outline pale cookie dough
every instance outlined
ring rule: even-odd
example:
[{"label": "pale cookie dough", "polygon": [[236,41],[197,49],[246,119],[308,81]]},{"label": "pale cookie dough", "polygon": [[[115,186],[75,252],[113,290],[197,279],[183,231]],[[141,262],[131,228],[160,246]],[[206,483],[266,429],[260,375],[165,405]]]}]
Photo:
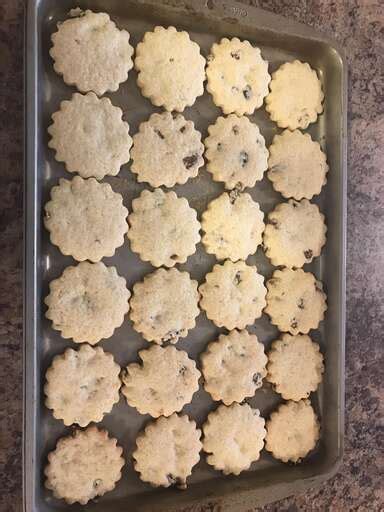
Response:
[{"label": "pale cookie dough", "polygon": [[269,213],[266,227],[264,231],[263,240],[266,255],[275,266],[285,266],[291,268],[300,268],[305,264],[311,262],[315,257],[319,256],[326,241],[326,234],[327,228],[324,220],[324,216],[319,210],[318,206],[311,203],[305,198],[299,202],[291,199],[286,203],[281,203],[277,205],[273,211]]},{"label": "pale cookie dough", "polygon": [[123,205],[121,195],[114,192],[108,183],[99,183],[96,179],[92,178],[85,180],[76,175],[71,181],[60,179],[59,184],[51,189],[51,200],[46,203],[44,223],[46,228],[50,233],[51,243],[57,246],[64,255],[70,255],[77,261],[89,260],[95,262],[99,261],[106,256],[113,256],[117,247],[124,244],[124,236],[128,230],[127,217],[128,211]]},{"label": "pale cookie dough", "polygon": [[264,279],[262,275],[258,274],[256,267],[247,265],[245,262],[241,261],[234,263],[228,260],[223,264],[216,264],[211,272],[206,275],[206,281],[199,288],[202,297],[200,303],[208,318],[214,322],[218,327],[224,327],[230,330],[237,328],[242,329],[251,324],[260,317],[265,304],[266,289],[264,286]]},{"label": "pale cookie dough", "polygon": [[131,249],[138,254],[143,261],[148,261],[155,267],[165,266],[172,267],[177,263],[184,263],[190,255],[194,254],[196,250],[196,245],[200,240],[200,224],[197,219],[197,212],[190,207],[186,198],[177,196],[174,192],[163,192],[160,188],[153,191],[144,190],[139,197],[132,201],[132,211],[128,219],[130,227],[128,237],[131,243]]},{"label": "pale cookie dough", "polygon": [[222,109],[225,114],[234,113],[238,115],[251,114],[263,104],[264,97],[268,94],[268,85],[271,79],[268,70],[268,62],[262,58],[260,49],[251,45],[249,41],[241,41],[237,38],[228,39],[224,38],[218,43],[214,43],[211,49],[211,54],[208,58],[207,75],[207,89],[212,95],[214,103]]},{"label": "pale cookie dough", "polygon": [[271,279],[266,283],[268,291],[267,294],[267,305],[264,310],[270,317],[272,323],[278,327],[281,332],[289,332],[294,335],[301,333],[307,334],[310,329],[316,329],[323,318],[327,308],[326,299],[326,295],[323,291],[323,287],[321,282],[316,280],[313,274],[305,272],[301,269],[294,270],[290,269],[284,269],[274,271]]},{"label": "pale cookie dough", "polygon": [[321,192],[322,187],[326,184],[326,175],[328,171],[328,166],[326,162],[326,156],[322,151],[319,143],[312,140],[310,134],[304,134],[298,130],[292,131],[286,130],[280,135],[275,135],[273,142],[269,149],[268,171],[267,175],[275,190],[279,192],[286,198],[293,198],[297,200],[305,198],[310,199]]},{"label": "pale cookie dough", "polygon": [[264,215],[260,208],[258,203],[254,202],[250,195],[246,193],[237,194],[233,192],[223,194],[209,203],[207,210],[202,215],[202,229],[205,233],[203,236],[202,241],[208,253],[216,255],[218,260],[229,259],[233,261],[242,260],[246,260],[249,255],[255,253],[258,247],[262,242],[262,236],[265,226],[263,221]]},{"label": "pale cookie dough", "polygon": [[189,178],[196,177],[200,168],[204,163],[203,155],[204,147],[201,141],[201,134],[195,129],[192,121],[186,119],[180,114],[174,116],[168,112],[152,114],[149,120],[140,124],[138,133],[134,134],[131,154],[132,160],[131,171],[136,174],[138,182],[147,182],[153,187],[165,186],[172,187],[176,184],[185,184]]},{"label": "pale cookie dough", "polygon": [[279,340],[273,342],[270,352],[268,354],[268,371],[267,380],[274,385],[274,389],[286,400],[290,400],[299,401],[300,399],[307,398],[311,392],[315,391],[322,379],[322,374],[324,370],[323,357],[320,352],[319,345],[313,342],[309,336],[305,335],[300,335],[292,336],[289,334],[283,334]]},{"label": "pale cookie dough", "polygon": [[54,68],[57,73],[63,76],[64,81],[69,85],[75,85],[82,92],[94,91],[99,97],[108,91],[116,91],[121,83],[127,80],[129,71],[133,66],[132,58],[133,49],[129,42],[130,36],[127,31],[118,29],[115,24],[106,13],[95,13],[87,9],[84,13],[80,10],[78,16],[58,24],[58,31],[51,36],[53,45],[50,50],[50,54],[54,61]]},{"label": "pale cookie dough", "polygon": [[187,478],[192,472],[192,468],[199,462],[202,445],[200,440],[201,431],[196,428],[196,423],[189,419],[187,415],[180,416],[175,413],[168,418],[162,417],[148,424],[143,432],[138,435],[136,442],[136,449],[132,454],[135,469],[140,475],[140,479],[156,487],[161,486],[166,487],[175,486],[181,489],[187,489]]},{"label": "pale cookie dough", "polygon": [[152,32],[146,32],[142,41],[136,47],[135,67],[138,72],[137,82],[143,95],[148,98],[156,106],[163,106],[165,110],[182,112],[186,107],[194,104],[197,97],[202,95],[204,91],[205,69],[205,58],[201,55],[199,45],[189,39],[187,31],[178,31],[172,26],[165,28],[157,25]]},{"label": "pale cookie dough", "polygon": [[191,402],[193,394],[198,390],[200,373],[197,369],[195,361],[189,358],[187,352],[179,350],[172,346],[163,347],[155,345],[148,349],[138,352],[143,364],[132,363],[128,365],[126,372],[122,379],[124,384],[122,391],[126,398],[129,405],[136,408],[142,414],[149,414],[153,417],[168,416],[175,412],[179,412],[186,404]]},{"label": "pale cookie dough", "polygon": [[205,352],[201,355],[202,369],[205,390],[210,393],[213,399],[217,401],[221,400],[224,404],[229,405],[234,402],[240,402],[246,398],[254,395],[256,390],[262,386],[262,381],[267,373],[266,368],[267,358],[264,352],[264,347],[255,335],[249,334],[246,330],[240,331],[235,330],[226,335],[221,335],[218,340],[209,344]]},{"label": "pale cookie dough", "polygon": [[318,420],[309,400],[305,399],[298,402],[290,401],[279,406],[278,410],[273,412],[266,425],[267,434],[265,447],[275,458],[286,462],[290,461],[296,463],[301,461],[315,447],[320,435],[320,428]]},{"label": "pale cookie dough", "polygon": [[180,337],[186,337],[189,330],[196,326],[195,318],[199,315],[198,301],[200,296],[197,289],[198,283],[190,278],[188,273],[173,269],[159,269],[145,277],[143,281],[135,284],[133,288],[133,295],[130,302],[131,309],[130,314],[134,329],[142,334],[145,339],[159,344],[168,343],[176,343]]},{"label": "pale cookie dough", "polygon": [[47,145],[57,151],[55,157],[57,161],[65,163],[66,169],[70,172],[77,172],[82,178],[94,177],[100,180],[107,175],[117,175],[122,165],[129,161],[132,142],[129,132],[129,125],[122,120],[122,110],[112,104],[108,98],[98,98],[95,93],[91,92],[85,95],[75,93],[70,100],[61,102],[60,109],[52,115],[53,124],[49,125],[48,132],[52,137]]},{"label": "pale cookie dough", "polygon": [[257,125],[253,123],[245,116],[239,118],[234,114],[227,117],[219,117],[214,124],[208,127],[208,137],[203,141],[206,147],[207,169],[212,175],[213,179],[224,183],[226,189],[253,187],[257,181],[261,180],[268,165],[268,151],[265,145],[265,141]]},{"label": "pale cookie dough", "polygon": [[84,430],[77,429],[73,434],[58,440],[55,450],[48,454],[48,462],[44,472],[46,477],[45,486],[52,491],[55,497],[64,499],[68,504],[79,503],[84,506],[89,501],[114,489],[121,476],[121,470],[125,463],[122,453],[122,448],[117,445],[117,439],[109,438],[107,431],[97,429],[94,425]]},{"label": "pale cookie dough", "polygon": [[46,383],[44,389],[46,397],[45,405],[52,410],[54,418],[63,420],[65,425],[71,425],[75,423],[82,427],[87,426],[91,421],[96,422],[102,421],[104,415],[112,410],[113,405],[119,401],[119,391],[121,383],[119,378],[120,368],[114,361],[112,354],[106,353],[101,347],[94,348],[88,345],[82,345],[77,351],[69,348],[61,355],[55,356],[46,374]]},{"label": "pale cookie dough", "polygon": [[247,404],[241,404],[235,403],[228,407],[222,405],[208,415],[207,422],[202,426],[204,435],[203,442],[203,449],[207,454],[207,462],[216,469],[223,471],[224,474],[233,474],[238,475],[243,471],[249,469],[250,465],[259,459],[261,451],[264,445],[264,439],[266,434],[265,425],[265,420],[261,417],[259,409],[253,409]]},{"label": "pale cookie dough", "polygon": [[315,71],[307,64],[297,60],[281,65],[279,69],[272,74],[272,80],[269,85],[270,87],[270,92],[266,99],[266,109],[269,113],[272,120],[276,122],[279,127],[294,130],[298,128],[306,129],[310,123],[316,122],[318,116],[323,110],[322,102],[324,98],[321,83]]}]

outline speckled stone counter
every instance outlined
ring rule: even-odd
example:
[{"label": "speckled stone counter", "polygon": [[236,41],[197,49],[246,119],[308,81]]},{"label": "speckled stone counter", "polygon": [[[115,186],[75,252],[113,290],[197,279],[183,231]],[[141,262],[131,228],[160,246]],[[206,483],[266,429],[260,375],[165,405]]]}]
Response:
[{"label": "speckled stone counter", "polygon": [[[348,124],[349,135],[347,305],[346,406],[346,436],[344,461],[339,473],[320,488],[265,507],[264,511],[361,511],[374,512],[384,510],[383,466],[384,455],[382,428],[384,401],[383,374],[384,360],[384,280],[383,276],[384,260],[384,3],[380,0],[242,0],[247,4],[256,5],[307,24],[339,40],[346,49],[349,66],[349,91]],[[22,431],[22,271],[23,101],[23,2],[19,0],[1,0],[0,6],[0,312],[0,512],[22,511],[21,447]],[[220,506],[213,504],[207,508],[195,507],[187,512],[220,512]]]}]

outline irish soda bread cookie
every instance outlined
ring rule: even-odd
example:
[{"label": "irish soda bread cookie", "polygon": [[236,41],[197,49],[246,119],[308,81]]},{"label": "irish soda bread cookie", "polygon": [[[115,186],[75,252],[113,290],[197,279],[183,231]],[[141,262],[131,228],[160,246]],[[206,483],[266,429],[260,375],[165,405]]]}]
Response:
[{"label": "irish soda bread cookie", "polygon": [[207,89],[212,95],[214,103],[221,108],[226,115],[233,112],[238,115],[251,114],[258,108],[262,106],[264,98],[268,93],[268,85],[271,78],[268,72],[268,62],[263,59],[259,48],[254,47],[247,41],[241,41],[237,38],[228,39],[224,38],[218,43],[214,43],[211,49],[211,54],[208,58],[207,75]]},{"label": "irish soda bread cookie", "polygon": [[298,130],[292,131],[286,130],[280,135],[275,135],[273,142],[269,149],[270,156],[268,162],[269,169],[267,174],[275,190],[279,192],[286,198],[292,198],[299,200],[305,198],[310,199],[315,195],[319,194],[323,186],[326,182],[326,175],[328,171],[328,166],[326,162],[326,156],[322,151],[318,142],[312,140],[309,134],[304,134]]},{"label": "irish soda bread cookie", "polygon": [[130,293],[126,286],[126,282],[124,278],[118,275],[115,267],[107,267],[101,262],[93,264],[88,262],[83,262],[75,266],[67,267],[59,278],[50,282],[50,294],[44,299],[48,309],[45,316],[52,321],[52,328],[61,331],[62,338],[71,338],[78,343],[87,342],[92,345],[104,338],[108,338],[112,336],[115,329],[121,325],[128,310]]},{"label": "irish soda bread cookie", "polygon": [[324,97],[320,81],[315,71],[306,63],[295,60],[295,61],[283,64],[279,69],[272,74],[272,80],[270,83],[270,92],[266,99],[266,110],[269,112],[271,119],[277,123],[279,127],[294,130],[298,128],[306,129],[310,123],[316,122],[318,116],[323,110],[322,102]]},{"label": "irish soda bread cookie", "polygon": [[249,334],[246,330],[240,331],[235,330],[226,335],[221,335],[218,340],[209,344],[206,350],[201,356],[202,368],[205,390],[210,393],[213,399],[217,401],[221,401],[228,406],[233,402],[241,402],[244,398],[253,396],[256,390],[262,386],[262,381],[266,374],[266,368],[267,358],[264,353],[264,346],[260,343],[255,335]]},{"label": "irish soda bread cookie", "polygon": [[76,175],[71,181],[60,179],[59,184],[51,189],[51,199],[45,206],[45,226],[50,233],[51,243],[58,246],[63,255],[70,255],[78,261],[89,260],[95,262],[99,261],[106,256],[113,256],[117,247],[123,245],[125,234],[128,230],[127,217],[128,211],[123,205],[121,195],[114,192],[108,183],[98,183],[96,179],[92,178],[85,180]]},{"label": "irish soda bread cookie", "polygon": [[190,207],[186,198],[177,196],[174,191],[166,193],[159,189],[152,191],[144,190],[139,197],[132,201],[132,212],[128,218],[130,226],[128,237],[131,243],[131,248],[134,252],[138,253],[143,261],[148,261],[155,267],[165,266],[171,267],[178,263],[184,263],[190,255],[196,251],[196,245],[200,240],[200,224],[197,219],[197,212]]},{"label": "irish soda bread cookie", "polygon": [[247,404],[241,404],[235,403],[228,407],[222,405],[208,415],[207,421],[203,426],[203,449],[207,454],[207,462],[216,469],[224,472],[224,474],[233,474],[238,475],[243,471],[248,469],[253,462],[259,459],[261,451],[264,445],[264,439],[266,434],[265,427],[265,422],[258,409],[253,409]]},{"label": "irish soda bread cookie", "polygon": [[127,31],[118,29],[115,24],[106,13],[95,13],[87,9],[85,12],[80,11],[78,16],[58,24],[58,31],[51,36],[53,45],[50,50],[50,54],[54,61],[54,68],[57,73],[63,76],[64,81],[69,85],[75,85],[82,92],[94,91],[99,97],[108,91],[116,91],[121,83],[127,80],[128,72],[133,66],[132,57],[133,49],[129,42],[130,36]]},{"label": "irish soda bread cookie", "polygon": [[265,252],[268,257],[274,266],[284,266],[292,268],[300,268],[306,263],[310,263],[314,258],[320,255],[323,246],[326,240],[326,234],[327,228],[324,221],[324,216],[319,210],[318,206],[305,199],[298,202],[292,199],[285,203],[278,204],[273,211],[268,214],[268,218],[263,238]]},{"label": "irish soda bread cookie", "polygon": [[152,32],[146,32],[142,41],[136,47],[135,67],[138,72],[137,82],[143,95],[151,100],[154,105],[163,107],[168,111],[183,111],[185,107],[193,105],[197,97],[202,95],[204,91],[205,69],[205,58],[201,55],[198,44],[190,40],[188,33],[184,31],[178,31],[172,26],[166,28],[157,25]]},{"label": "irish soda bread cookie", "polygon": [[148,349],[139,351],[139,355],[142,360],[142,364],[132,363],[127,366],[127,370],[122,380],[124,385],[122,391],[126,398],[129,405],[133,406],[142,414],[149,414],[156,418],[160,416],[169,416],[173,413],[181,410],[183,406],[191,401],[193,395],[199,388],[198,381],[201,373],[196,369],[196,364],[185,351],[178,350],[172,346],[162,347],[155,345]]},{"label": "irish soda bread cookie", "polygon": [[223,264],[214,266],[212,271],[206,275],[206,281],[199,288],[202,297],[200,303],[201,307],[205,310],[207,317],[211,320],[219,327],[226,327],[229,331],[236,328],[242,329],[253,323],[255,319],[259,318],[266,303],[265,300],[266,290],[263,283],[264,279],[257,271],[256,267],[247,265],[245,262],[241,261],[234,263],[228,260]]},{"label": "irish soda bread cookie", "polygon": [[122,165],[129,161],[132,142],[129,132],[129,125],[122,120],[122,110],[112,104],[108,98],[99,98],[92,92],[85,95],[75,93],[70,100],[61,102],[60,109],[52,115],[53,124],[49,126],[48,131],[52,138],[47,145],[57,151],[55,157],[60,162],[64,162],[67,170],[71,172],[76,172],[83,178],[93,177],[101,179],[108,175],[116,176]]},{"label": "irish soda bread cookie", "polygon": [[180,337],[187,336],[188,330],[193,328],[196,324],[195,320],[199,313],[198,303],[199,295],[197,288],[198,283],[190,278],[189,274],[173,268],[168,270],[160,269],[146,276],[143,281],[135,284],[133,288],[133,295],[130,302],[131,310],[130,315],[134,328],[143,335],[146,340],[161,344],[166,342],[176,343]]},{"label": "irish soda bread cookie", "polygon": [[324,368],[323,361],[323,357],[319,349],[319,345],[313,342],[309,336],[305,335],[297,335],[283,334],[279,340],[273,342],[270,352],[268,354],[268,371],[267,380],[273,384],[276,391],[281,394],[284,399],[298,401],[303,398],[307,398],[311,392],[315,391],[321,381]]},{"label": "irish soda bread cookie", "polygon": [[131,152],[132,160],[131,171],[136,174],[138,182],[147,182],[153,187],[165,186],[172,187],[176,184],[184,184],[190,178],[196,177],[199,169],[204,163],[203,155],[204,147],[201,141],[201,134],[195,129],[192,121],[186,119],[180,114],[174,116],[168,112],[152,114],[148,121],[141,123],[138,131],[133,138],[133,147]]},{"label": "irish soda bread cookie", "polygon": [[55,450],[48,454],[48,464],[44,470],[46,478],[45,486],[52,491],[55,497],[64,499],[69,504],[78,503],[85,505],[90,500],[103,495],[114,488],[121,477],[121,470],[125,463],[122,454],[122,448],[117,445],[117,439],[109,438],[107,431],[97,429],[94,425],[84,430],[77,430],[71,435],[58,440]]},{"label": "irish soda bread cookie", "polygon": [[206,147],[207,169],[212,175],[214,180],[224,182],[226,189],[253,187],[255,183],[263,178],[263,174],[267,167],[268,151],[265,146],[265,141],[256,124],[250,122],[248,118],[244,116],[239,118],[234,114],[227,117],[219,117],[214,124],[208,127],[208,136],[204,142]]},{"label": "irish soda bread cookie", "polygon": [[264,311],[270,316],[272,323],[278,327],[280,331],[289,332],[294,335],[301,333],[308,333],[310,329],[316,329],[323,318],[327,308],[326,301],[326,296],[323,290],[322,283],[316,280],[313,274],[305,272],[301,269],[294,270],[290,269],[284,269],[274,271],[271,279],[267,283],[267,305]]},{"label": "irish soda bread cookie", "polygon": [[241,260],[246,260],[249,255],[255,253],[259,245],[262,241],[262,234],[265,227],[263,220],[264,215],[260,208],[258,203],[254,202],[249,194],[244,193],[240,194],[233,192],[223,194],[209,203],[207,210],[202,215],[202,229],[205,233],[203,236],[202,241],[208,253],[216,255],[217,259],[229,259],[233,261]]},{"label": "irish soda bread cookie", "polygon": [[136,449],[132,454],[135,470],[140,473],[140,479],[155,486],[161,486],[165,487],[174,486],[184,490],[187,486],[187,478],[191,473],[193,467],[199,462],[202,445],[200,441],[201,431],[196,428],[196,423],[189,419],[187,415],[180,416],[175,413],[168,418],[162,417],[148,424],[145,429],[138,437],[136,441]]},{"label": "irish soda bread cookie", "polygon": [[318,420],[308,399],[297,402],[290,401],[279,406],[278,410],[273,412],[266,425],[267,434],[265,448],[276,458],[286,462],[290,461],[295,463],[301,461],[315,446],[319,438],[319,434],[320,430]]},{"label": "irish soda bread cookie", "polygon": [[44,389],[46,397],[45,405],[52,410],[54,418],[62,419],[65,425],[76,423],[82,427],[87,426],[91,421],[98,422],[102,420],[105,413],[111,412],[113,405],[119,401],[119,391],[121,383],[119,378],[120,368],[114,361],[112,354],[106,353],[101,347],[94,348],[88,345],[82,345],[77,351],[69,348],[61,355],[55,356],[46,374],[46,383]]}]

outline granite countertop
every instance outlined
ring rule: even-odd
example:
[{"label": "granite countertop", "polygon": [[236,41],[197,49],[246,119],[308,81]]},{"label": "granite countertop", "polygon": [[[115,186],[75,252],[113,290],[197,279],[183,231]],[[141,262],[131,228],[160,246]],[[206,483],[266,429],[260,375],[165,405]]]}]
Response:
[{"label": "granite countertop", "polygon": [[[243,0],[243,3],[256,5],[309,25],[335,38],[345,47],[349,65],[348,148],[348,236],[347,291],[346,418],[345,458],[338,474],[319,488],[265,507],[264,511],[365,511],[374,512],[384,510],[384,492],[382,484],[383,459],[382,430],[384,396],[382,372],[384,365],[384,282],[382,270],[384,263],[384,11],[382,0]],[[23,0],[2,0],[0,7],[0,257],[0,291],[0,511],[13,512],[22,510],[21,448],[22,434],[22,223],[23,151]],[[220,512],[220,507],[195,507],[188,512]]]}]

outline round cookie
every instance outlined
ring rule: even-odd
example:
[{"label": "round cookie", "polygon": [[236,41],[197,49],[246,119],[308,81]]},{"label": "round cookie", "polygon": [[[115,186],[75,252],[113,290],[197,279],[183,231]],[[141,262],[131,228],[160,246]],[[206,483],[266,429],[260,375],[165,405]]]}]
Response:
[{"label": "round cookie", "polygon": [[276,270],[273,274],[271,279],[267,281],[267,305],[263,311],[270,316],[272,324],[276,325],[281,332],[289,332],[293,335],[300,333],[308,333],[310,329],[316,329],[323,318],[327,308],[326,299],[326,295],[323,291],[323,287],[321,282],[316,280],[313,274],[305,272],[301,269],[293,270],[288,268],[281,270]]},{"label": "round cookie", "polygon": [[273,412],[266,424],[267,431],[265,448],[277,459],[287,462],[290,461],[296,463],[301,461],[315,447],[320,435],[320,429],[318,420],[309,400],[305,399],[298,402],[289,401],[279,406],[278,410]]},{"label": "round cookie", "polygon": [[291,400],[298,401],[309,396],[311,392],[315,391],[322,379],[322,374],[324,370],[323,357],[319,349],[319,345],[313,342],[309,336],[305,335],[300,335],[292,336],[289,334],[283,334],[279,340],[273,342],[270,352],[268,354],[268,371],[267,380],[274,385],[274,389],[286,400]]},{"label": "round cookie", "polygon": [[129,309],[129,301],[130,293],[126,286],[126,282],[124,278],[118,275],[115,267],[107,267],[101,262],[93,264],[88,262],[83,262],[75,266],[70,266],[65,269],[60,277],[50,282],[50,293],[45,299],[45,303],[48,307],[46,317],[52,321],[52,327],[60,331],[63,338],[71,338],[77,343],[87,342],[92,345],[98,343],[101,339],[111,337],[115,329],[122,325],[125,315]]},{"label": "round cookie", "polygon": [[324,216],[319,210],[318,206],[311,203],[305,198],[299,202],[291,199],[286,203],[281,203],[277,205],[273,211],[268,214],[267,224],[264,231],[263,240],[266,255],[275,266],[285,266],[291,268],[300,268],[305,264],[310,262],[316,257],[320,255],[323,246],[326,240],[326,234],[327,228],[324,221]]},{"label": "round cookie", "polygon": [[214,124],[208,127],[208,136],[204,141],[206,148],[207,168],[215,181],[224,182],[226,189],[253,187],[257,181],[261,180],[268,165],[268,151],[265,145],[265,141],[257,125],[253,123],[245,116],[239,117],[233,114],[226,117],[219,117]]},{"label": "round cookie", "polygon": [[97,262],[106,256],[113,256],[117,247],[123,245],[125,234],[128,230],[127,217],[128,211],[123,205],[121,195],[114,192],[108,183],[99,183],[94,177],[84,180],[76,175],[71,181],[60,179],[59,184],[51,189],[51,200],[46,203],[44,223],[46,228],[50,233],[51,243],[58,246],[63,255],[71,255],[75,260],[80,261],[88,260]]},{"label": "round cookie", "polygon": [[175,413],[168,418],[162,417],[148,424],[143,432],[138,435],[136,442],[136,448],[132,455],[135,469],[140,475],[140,479],[156,487],[160,486],[167,487],[174,486],[184,490],[187,486],[187,478],[191,473],[194,466],[199,462],[202,445],[200,440],[201,431],[196,428],[196,423],[189,419],[187,415],[180,416]]},{"label": "round cookie", "polygon": [[263,104],[264,97],[268,94],[268,85],[271,78],[268,72],[268,62],[263,59],[259,48],[253,47],[249,41],[241,41],[237,38],[228,39],[224,38],[218,43],[214,43],[211,50],[206,71],[207,77],[207,89],[212,95],[214,103],[222,109],[225,114],[234,113],[238,115],[251,114]]},{"label": "round cookie", "polygon": [[205,233],[201,239],[208,253],[216,255],[218,260],[229,259],[233,261],[242,260],[246,260],[249,255],[255,253],[259,245],[262,241],[262,234],[265,227],[263,220],[264,215],[260,208],[258,203],[254,202],[249,194],[232,192],[223,194],[209,203],[207,210],[202,215],[202,229]]},{"label": "round cookie", "polygon": [[119,391],[121,383],[119,378],[120,368],[114,361],[112,354],[106,353],[101,347],[94,348],[88,345],[83,345],[76,351],[69,348],[61,355],[55,356],[46,374],[46,383],[44,389],[46,397],[45,405],[52,410],[54,418],[63,420],[65,425],[71,425],[75,423],[82,427],[87,426],[91,421],[98,422],[102,420],[104,415],[112,410],[113,405],[119,401]]},{"label": "round cookie", "polygon": [[82,92],[94,91],[99,97],[108,91],[115,91],[119,88],[119,84],[127,80],[129,71],[133,66],[132,58],[133,49],[129,42],[130,36],[127,31],[118,29],[115,24],[106,13],[95,13],[89,10],[84,11],[76,10],[77,17],[72,18],[58,24],[58,31],[51,35],[53,45],[50,50],[50,54],[54,61],[54,68],[57,73],[63,76],[64,81],[69,85],[75,85]]},{"label": "round cookie", "polygon": [[179,412],[185,404],[190,403],[193,395],[199,388],[198,381],[201,373],[196,369],[196,364],[185,351],[178,350],[172,346],[163,347],[155,345],[148,349],[139,351],[139,355],[143,362],[142,365],[136,363],[128,364],[126,372],[122,379],[124,384],[122,391],[126,398],[129,405],[134,407],[142,414],[149,414],[153,417],[168,416],[175,412]]},{"label": "round cookie", "polygon": [[203,442],[203,449],[207,454],[207,462],[216,469],[223,471],[224,474],[233,474],[238,475],[243,471],[249,469],[251,464],[259,459],[261,451],[264,445],[264,439],[266,434],[265,427],[265,422],[258,409],[253,409],[247,404],[241,404],[235,403],[228,407],[221,405],[213,412],[209,413],[206,423],[202,426],[204,435]]},{"label": "round cookie", "polygon": [[122,453],[122,448],[117,445],[117,439],[109,438],[107,431],[97,429],[94,425],[84,430],[77,429],[69,436],[60,438],[54,451],[48,453],[48,462],[44,472],[46,477],[45,486],[52,491],[55,497],[64,499],[69,504],[78,503],[85,505],[89,501],[114,489],[121,476],[121,470],[125,463]]},{"label": "round cookie", "polygon": [[152,114],[148,120],[140,124],[138,133],[133,136],[133,147],[131,151],[132,162],[131,171],[136,174],[138,182],[147,182],[153,187],[165,186],[172,187],[176,184],[185,184],[189,178],[196,177],[200,168],[204,163],[203,155],[204,147],[201,141],[201,134],[195,129],[192,121],[187,120],[180,114],[174,116],[168,112]]},{"label": "round cookie", "polygon": [[223,264],[216,264],[211,272],[206,275],[206,280],[199,288],[201,295],[200,305],[206,313],[207,317],[211,320],[219,327],[224,327],[230,330],[237,328],[242,329],[251,324],[260,317],[265,304],[266,289],[264,286],[264,278],[257,271],[256,267],[247,265],[244,261],[239,261],[235,263],[228,260]]},{"label": "round cookie", "polygon": [[143,96],[147,97],[156,106],[163,106],[165,110],[182,112],[188,106],[192,106],[198,96],[202,95],[204,91],[205,69],[205,60],[201,53],[198,44],[190,40],[189,35],[186,31],[178,31],[172,26],[165,28],[157,25],[152,32],[146,32],[142,41],[136,47],[135,67],[138,72],[137,84],[141,89]]},{"label": "round cookie", "polygon": [[98,98],[95,93],[91,92],[85,95],[75,93],[70,100],[61,102],[60,109],[52,115],[53,124],[49,125],[48,132],[52,137],[47,145],[57,151],[55,157],[57,161],[65,163],[66,169],[70,172],[77,172],[82,178],[94,177],[100,180],[107,175],[117,175],[122,165],[129,161],[132,142],[129,132],[129,125],[122,120],[122,110],[114,106],[108,98]]},{"label": "round cookie", "polygon": [[326,175],[328,171],[328,166],[326,162],[326,156],[322,151],[318,142],[312,140],[309,134],[304,134],[298,130],[292,131],[286,130],[280,135],[275,135],[273,142],[269,149],[268,171],[267,175],[275,190],[279,192],[286,198],[292,198],[299,200],[305,198],[310,199],[315,195],[319,194],[323,186],[326,182]]},{"label": "round cookie", "polygon": [[226,335],[220,335],[218,340],[209,344],[205,352],[201,355],[202,369],[205,390],[210,393],[214,400],[221,401],[227,406],[235,402],[240,402],[246,398],[254,395],[256,390],[262,386],[262,381],[266,374],[267,357],[264,353],[264,346],[260,343],[255,335],[249,334],[246,330],[240,331],[235,330]]},{"label": "round cookie", "polygon": [[322,102],[324,97],[320,81],[315,70],[310,67],[308,63],[303,63],[297,60],[281,65],[278,70],[272,74],[272,79],[269,85],[270,89],[270,93],[266,98],[266,109],[269,113],[272,120],[275,121],[280,128],[288,128],[293,131],[298,128],[305,129],[312,123],[317,121],[317,117],[323,110]]},{"label": "round cookie", "polygon": [[130,302],[130,316],[135,330],[141,333],[146,340],[161,344],[168,342],[176,343],[180,337],[185,337],[196,324],[195,320],[199,313],[198,303],[199,295],[197,288],[198,283],[190,278],[188,272],[182,272],[174,268],[168,270],[161,268],[146,276],[143,281],[135,284],[133,288],[133,295]]},{"label": "round cookie", "polygon": [[143,261],[148,261],[155,267],[165,266],[171,267],[178,263],[184,263],[191,254],[195,253],[197,244],[200,240],[200,224],[197,219],[197,212],[190,207],[186,198],[177,196],[174,192],[163,192],[160,188],[153,191],[144,190],[139,197],[132,201],[132,211],[128,219],[130,227],[128,237],[131,243],[131,249],[138,254]]}]

